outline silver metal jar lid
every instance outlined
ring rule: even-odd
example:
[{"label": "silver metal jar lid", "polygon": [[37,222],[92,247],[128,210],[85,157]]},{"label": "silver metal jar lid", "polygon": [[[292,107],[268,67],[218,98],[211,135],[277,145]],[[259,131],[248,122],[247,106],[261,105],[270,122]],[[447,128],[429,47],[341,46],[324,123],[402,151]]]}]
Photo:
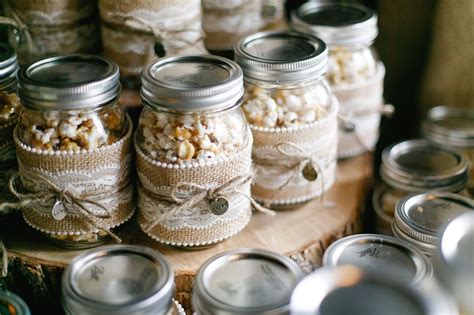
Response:
[{"label": "silver metal jar lid", "polygon": [[0,314],[5,315],[32,315],[26,303],[17,295],[9,291],[4,290],[0,290]]},{"label": "silver metal jar lid", "polygon": [[234,62],[225,58],[211,55],[194,55],[190,56],[181,56],[164,58],[156,61],[144,68],[142,75],[142,81],[141,96],[148,106],[162,110],[182,112],[219,111],[232,107],[238,104],[244,93],[243,82],[243,76],[241,68]]},{"label": "silver metal jar lid", "polygon": [[389,268],[395,271],[400,281],[412,285],[416,285],[426,277],[432,276],[432,266],[425,256],[414,247],[406,242],[401,241],[393,237],[375,234],[359,234],[342,238],[329,246],[323,257],[323,265],[335,267],[348,264],[356,266],[368,272],[381,273]]},{"label": "silver metal jar lid", "polygon": [[302,5],[292,13],[292,17],[291,22],[294,29],[303,33],[310,34],[318,37],[325,41],[329,46],[336,45],[348,46],[359,45],[369,45],[374,41],[378,34],[377,21],[377,16],[375,12],[365,6],[353,3],[327,3],[307,2]]},{"label": "silver metal jar lid", "polygon": [[172,305],[172,299],[175,293],[174,276],[173,271],[163,255],[147,247],[131,245],[115,245],[101,247],[85,252],[74,259],[66,269],[62,278],[62,287],[63,307],[68,314],[112,314],[116,312],[123,314],[166,314]]},{"label": "silver metal jar lid", "polygon": [[382,164],[380,168],[380,174],[384,182],[397,189],[408,192],[422,192],[430,190],[439,190],[455,192],[461,191],[465,186],[468,180],[468,163],[466,158],[462,152],[452,148],[435,144],[427,140],[419,139],[414,139],[397,143],[384,149],[382,155]]},{"label": "silver metal jar lid", "polygon": [[437,278],[448,288],[452,291],[454,296],[465,310],[467,314],[474,314],[474,300],[472,295],[473,291],[474,275],[473,265],[474,257],[474,212],[468,212],[460,215],[452,220],[443,230],[440,234],[438,245],[438,251],[435,260]]},{"label": "silver metal jar lid", "polygon": [[9,45],[4,43],[0,43],[0,84],[10,81],[12,77],[14,77],[18,69],[17,56],[15,50]]},{"label": "silver metal jar lid", "polygon": [[74,110],[98,107],[118,97],[120,92],[119,69],[117,65],[107,58],[89,55],[62,55],[43,59],[32,63],[22,68],[18,73],[19,85],[18,92],[22,102],[26,106],[39,109],[52,110]]},{"label": "silver metal jar lid", "polygon": [[441,228],[458,215],[462,213],[474,210],[474,203],[471,199],[456,194],[440,192],[428,192],[419,194],[406,196],[400,200],[397,204],[394,216],[393,227],[393,232],[397,237],[408,241],[425,252],[429,253],[433,253],[436,248],[438,240],[438,234]]},{"label": "silver metal jar lid", "polygon": [[288,312],[291,293],[303,275],[297,264],[288,258],[269,251],[258,249],[234,249],[211,258],[201,267],[195,279],[192,300],[195,311],[199,314],[280,314]]},{"label": "silver metal jar lid", "polygon": [[319,78],[325,74],[327,66],[327,48],[325,43],[318,38],[309,35],[301,34],[294,32],[260,32],[242,39],[235,48],[235,60],[242,68],[246,78],[261,81],[273,83],[291,83]]},{"label": "silver metal jar lid", "polygon": [[474,110],[461,109],[444,106],[439,106],[433,108],[429,111],[423,124],[423,132],[426,137],[435,142],[446,145],[463,148],[474,148]]},{"label": "silver metal jar lid", "polygon": [[395,274],[390,273],[390,269],[383,273],[372,273],[351,265],[335,267],[324,266],[303,279],[295,289],[291,298],[291,314],[306,315],[348,314],[355,315],[396,315],[400,314],[409,315],[458,314],[458,309],[453,300],[440,289],[432,279],[426,278],[416,287],[411,287],[397,279]]}]

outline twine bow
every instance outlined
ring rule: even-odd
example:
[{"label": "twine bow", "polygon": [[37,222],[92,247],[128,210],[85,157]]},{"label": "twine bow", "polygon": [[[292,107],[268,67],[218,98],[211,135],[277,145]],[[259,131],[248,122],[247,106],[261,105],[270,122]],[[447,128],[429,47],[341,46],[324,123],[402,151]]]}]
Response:
[{"label": "twine bow", "polygon": [[[156,218],[145,227],[145,231],[148,232],[161,222],[173,216],[193,207],[204,200],[209,204],[213,201],[220,197],[228,198],[233,195],[238,194],[248,199],[255,210],[271,215],[275,215],[275,212],[259,205],[253,198],[239,191],[239,188],[252,181],[254,177],[253,173],[249,174],[238,176],[218,187],[210,188],[198,184],[187,182],[178,182],[173,188],[169,197],[171,203],[174,203],[170,210],[162,214],[157,216],[155,212],[152,216],[148,216]],[[183,191],[189,192],[184,195]],[[196,193],[191,194],[192,190]]]},{"label": "twine bow", "polygon": [[[34,193],[23,193],[20,188],[20,184],[16,182],[21,178],[18,172],[12,175],[9,181],[9,186],[10,192],[20,201],[12,203],[8,202],[0,204],[0,213],[6,209],[12,208],[20,210],[27,207],[43,202],[54,201],[60,201],[67,214],[78,214],[91,225],[96,228],[104,231],[114,239],[118,244],[122,241],[108,228],[99,226],[94,222],[93,218],[109,218],[110,214],[103,204],[89,198],[92,196],[79,196],[72,192],[60,187],[46,177],[39,174],[32,175],[47,187]],[[104,210],[105,214],[99,214],[91,212],[86,205],[88,204],[96,206]]]},{"label": "twine bow", "polygon": [[[298,161],[292,165],[288,167],[293,172],[287,179],[272,195],[269,199],[272,199],[279,193],[292,181],[300,174],[302,173],[304,168],[309,165],[316,169],[318,175],[321,179],[321,195],[320,200],[322,204],[326,207],[333,207],[334,203],[330,202],[324,203],[324,193],[325,183],[323,174],[322,169],[318,163],[300,146],[292,142],[284,141],[286,142],[281,142],[276,145],[276,150],[281,154],[289,158]],[[268,207],[271,201],[267,201],[264,206]],[[287,151],[287,148],[292,148],[294,151]]]},{"label": "twine bow", "polygon": [[5,11],[9,11],[12,17],[12,18],[7,17],[3,16],[0,16],[0,24],[12,26],[25,36],[29,52],[33,52],[35,49],[35,47],[30,30],[27,24],[23,22],[19,16],[11,6],[8,0],[4,0],[4,5]]}]

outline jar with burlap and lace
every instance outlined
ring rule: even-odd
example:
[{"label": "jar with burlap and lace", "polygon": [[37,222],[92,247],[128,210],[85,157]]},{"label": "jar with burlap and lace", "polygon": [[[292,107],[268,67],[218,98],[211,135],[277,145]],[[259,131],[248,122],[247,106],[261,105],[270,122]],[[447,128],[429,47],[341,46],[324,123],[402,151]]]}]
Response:
[{"label": "jar with burlap and lace", "polygon": [[317,196],[321,195],[331,187],[335,179],[337,140],[337,119],[338,103],[332,96],[323,76],[326,70],[327,50],[324,42],[313,36],[289,32],[264,32],[252,35],[242,40],[235,49],[236,60],[243,68],[246,87],[243,108],[254,136],[253,159],[257,167],[257,176],[252,188],[253,197],[258,201],[273,208],[290,207],[306,202]]},{"label": "jar with burlap and lace", "polygon": [[179,55],[208,53],[204,47],[202,25],[202,12],[200,0],[156,0],[152,1],[146,0],[125,1],[121,0],[99,0],[101,23],[101,30],[104,55],[112,59],[119,65],[123,83],[128,87],[134,87],[139,86],[140,75],[144,66],[158,58]]},{"label": "jar with burlap and lace", "polygon": [[240,107],[243,92],[242,69],[232,61],[217,56],[201,55],[164,58],[147,66],[142,75],[142,99],[145,106],[140,118],[135,144],[139,185],[138,192],[139,224],[145,233],[159,242],[180,247],[200,247],[214,244],[232,236],[242,230],[250,220],[253,202],[250,198],[250,186],[254,175],[251,163],[252,136]]},{"label": "jar with burlap and lace", "polygon": [[338,99],[340,106],[339,120],[340,118],[338,157],[343,158],[351,157],[374,149],[379,137],[379,126],[382,113],[389,115],[393,112],[393,105],[384,105],[383,94],[383,81],[385,73],[384,65],[379,59],[372,45],[378,34],[376,13],[368,8],[358,4],[348,3],[339,3],[309,2],[304,4],[292,13],[292,27],[297,31],[319,37],[328,45],[328,69],[326,77],[331,85],[331,90]]},{"label": "jar with burlap and lace", "polygon": [[[15,148],[13,142],[13,131],[16,125],[21,107],[16,93],[17,89],[17,83],[16,74],[18,69],[16,53],[12,47],[4,43],[0,43],[0,203],[8,201],[12,198],[8,191],[8,180],[12,173],[17,169],[16,162]],[[4,208],[0,213],[1,215],[9,212],[14,209]]]},{"label": "jar with burlap and lace", "polygon": [[75,248],[96,246],[111,236],[120,241],[111,230],[128,220],[133,213],[133,184],[130,177],[132,123],[117,103],[120,87],[118,66],[107,58],[85,55],[67,55],[47,58],[33,63],[23,68],[19,75],[19,95],[24,109],[14,134],[19,170],[10,180],[10,191],[21,201],[12,205],[21,208],[24,218],[29,225],[46,234],[60,246]]},{"label": "jar with burlap and lace", "polygon": [[53,1],[43,0],[3,0],[2,5],[5,16],[0,17],[0,24],[9,25],[8,39],[11,45],[17,50],[19,63],[23,65],[43,57],[55,54],[78,53],[93,53],[98,52],[100,45],[100,35],[98,23],[97,0],[57,0]]}]

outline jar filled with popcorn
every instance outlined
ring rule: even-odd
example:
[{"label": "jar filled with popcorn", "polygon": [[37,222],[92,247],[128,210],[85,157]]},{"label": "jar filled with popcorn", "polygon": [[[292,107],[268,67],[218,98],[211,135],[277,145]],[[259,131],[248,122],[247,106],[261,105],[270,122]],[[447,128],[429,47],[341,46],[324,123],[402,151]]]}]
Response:
[{"label": "jar filled with popcorn", "polygon": [[[20,103],[16,93],[17,87],[17,83],[16,74],[18,69],[16,53],[12,47],[4,43],[0,43],[0,203],[9,201],[8,185],[8,181],[13,171],[17,168],[16,163],[15,148],[13,142],[13,131],[17,122],[20,109]],[[9,213],[12,209],[8,207],[1,207],[0,214]]]},{"label": "jar filled with popcorn", "polygon": [[17,206],[22,208],[23,217],[30,226],[45,233],[59,245],[68,248],[92,247],[106,241],[109,235],[119,240],[112,230],[130,218],[133,213],[133,184],[130,177],[132,123],[117,103],[120,90],[118,66],[108,59],[90,55],[67,55],[47,58],[30,64],[19,72],[19,95],[24,109],[14,134],[19,170],[19,175],[11,177],[12,191],[20,200]]},{"label": "jar filled with popcorn", "polygon": [[384,105],[383,94],[383,82],[385,71],[383,64],[378,58],[372,44],[378,35],[377,14],[368,8],[358,4],[348,3],[341,3],[307,2],[298,8],[292,15],[292,27],[297,31],[319,37],[328,45],[328,69],[326,77],[331,85],[331,90],[337,98],[340,104],[340,119],[338,157],[343,158],[355,156],[364,152],[373,150],[378,140],[379,132],[379,125],[382,113],[390,114],[393,110],[392,105]]},{"label": "jar filled with popcorn", "polygon": [[337,101],[332,97],[328,86],[323,78],[326,69],[327,57],[326,45],[320,39],[307,35],[288,32],[264,32],[252,35],[242,40],[236,48],[236,60],[243,68],[246,87],[243,108],[254,136],[253,159],[257,167],[257,175],[252,190],[253,197],[258,201],[273,208],[290,207],[307,201],[322,194],[331,187],[335,179],[337,142]]},{"label": "jar filled with popcorn", "polygon": [[232,236],[242,230],[250,220],[251,212],[250,187],[253,176],[251,161],[252,136],[240,107],[243,93],[242,70],[236,63],[221,57],[206,55],[165,58],[148,65],[143,72],[141,95],[145,107],[140,117],[135,144],[137,159],[137,169],[140,182],[138,191],[139,223],[143,231],[152,238],[162,243],[180,247],[201,247],[216,243]]}]

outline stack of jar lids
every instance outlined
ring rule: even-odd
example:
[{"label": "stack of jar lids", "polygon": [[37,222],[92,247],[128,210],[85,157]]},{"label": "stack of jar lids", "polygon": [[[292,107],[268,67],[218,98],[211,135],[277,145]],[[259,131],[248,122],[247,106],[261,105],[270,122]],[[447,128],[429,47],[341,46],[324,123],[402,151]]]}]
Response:
[{"label": "stack of jar lids", "polygon": [[374,273],[365,271],[355,266],[345,265],[346,266],[332,267],[326,266],[309,275],[298,284],[291,298],[291,314],[306,315],[347,314],[358,315],[369,315],[382,314],[387,315],[458,314],[458,310],[455,303],[432,279],[426,278],[415,287],[411,287],[397,279],[395,275],[388,273]]},{"label": "stack of jar lids", "polygon": [[427,140],[417,139],[397,143],[385,149],[382,154],[382,164],[380,170],[380,174],[384,182],[393,187],[403,191],[414,192],[424,192],[428,190],[437,190],[458,192],[462,190],[467,182],[468,178],[468,164],[467,160],[463,154],[457,150],[448,147],[437,145]]},{"label": "stack of jar lids", "polygon": [[395,235],[399,238],[407,241],[415,246],[427,255],[432,256],[437,247],[439,230],[458,215],[465,212],[474,210],[474,202],[470,199],[457,194],[438,192],[429,192],[404,197],[397,205],[392,228]]},{"label": "stack of jar lids", "polygon": [[473,267],[474,255],[474,212],[468,212],[460,215],[452,220],[443,230],[438,241],[439,246],[435,260],[435,270],[437,278],[445,285],[457,300],[463,311],[467,314],[474,314],[474,302],[473,295],[474,273]]},{"label": "stack of jar lids", "polygon": [[373,234],[359,234],[343,238],[330,245],[323,256],[323,265],[334,267],[350,264],[356,266],[368,272],[380,274],[390,270],[397,274],[397,276],[400,281],[412,286],[420,283],[423,279],[432,275],[432,266],[430,261],[419,251],[413,246],[405,242],[389,236]]}]

